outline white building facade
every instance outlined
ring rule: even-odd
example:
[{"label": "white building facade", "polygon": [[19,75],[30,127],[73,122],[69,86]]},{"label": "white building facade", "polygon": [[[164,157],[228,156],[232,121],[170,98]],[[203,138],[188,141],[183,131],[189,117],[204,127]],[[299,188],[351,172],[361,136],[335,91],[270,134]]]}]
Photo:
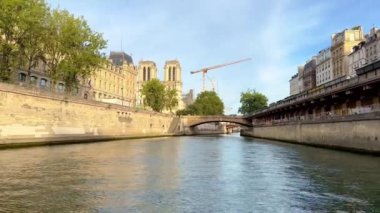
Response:
[{"label": "white building facade", "polygon": [[332,80],[333,79],[332,68],[331,52],[330,48],[326,48],[328,49],[321,50],[317,56],[316,59],[316,86],[318,86],[328,82]]}]

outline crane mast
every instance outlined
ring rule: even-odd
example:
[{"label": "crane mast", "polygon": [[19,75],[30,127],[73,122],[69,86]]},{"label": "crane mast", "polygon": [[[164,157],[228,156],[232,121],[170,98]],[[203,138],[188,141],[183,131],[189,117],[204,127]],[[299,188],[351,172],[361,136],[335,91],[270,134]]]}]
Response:
[{"label": "crane mast", "polygon": [[227,66],[243,62],[250,60],[252,59],[250,58],[247,58],[243,59],[236,61],[226,63],[213,66],[203,68],[199,70],[192,71],[190,72],[191,74],[202,73],[202,80],[203,86],[202,91],[205,91],[205,80],[207,72],[211,70],[216,69]]}]

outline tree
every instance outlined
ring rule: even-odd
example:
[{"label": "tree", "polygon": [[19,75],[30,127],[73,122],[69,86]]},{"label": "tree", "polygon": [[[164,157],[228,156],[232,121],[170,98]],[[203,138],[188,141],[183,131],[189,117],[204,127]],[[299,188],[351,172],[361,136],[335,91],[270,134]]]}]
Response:
[{"label": "tree", "polygon": [[57,80],[63,80],[65,83],[65,89],[69,92],[78,85],[79,81],[85,79],[105,62],[100,50],[106,47],[106,41],[103,39],[101,34],[92,31],[85,20],[82,18],[77,18],[65,10],[53,10],[50,15],[47,22],[49,26],[47,30],[49,36],[44,44],[44,60],[48,68],[48,74],[54,85]]},{"label": "tree", "polygon": [[222,101],[214,91],[204,91],[198,95],[194,103],[190,105],[185,109],[178,112],[177,111],[177,115],[222,115],[224,111],[224,105]]},{"label": "tree", "polygon": [[12,68],[16,65],[17,60],[18,48],[16,42],[19,38],[20,32],[19,28],[20,24],[20,20],[21,14],[24,10],[24,6],[27,0],[1,0],[0,3],[0,80],[9,82]]},{"label": "tree", "polygon": [[46,40],[47,30],[46,22],[49,11],[44,1],[42,0],[25,0],[24,3],[24,8],[19,16],[20,20],[18,27],[19,33],[20,31],[20,36],[16,39],[16,43],[19,48],[19,64],[26,69],[28,76],[27,80],[30,82],[31,70],[36,67],[41,60],[43,56],[43,44]]},{"label": "tree", "polygon": [[144,84],[142,88],[141,93],[143,97],[144,105],[147,106],[151,107],[154,111],[159,112],[160,112],[164,109],[165,105],[165,85],[161,83],[158,79],[152,79]]},{"label": "tree", "polygon": [[178,106],[177,90],[176,89],[172,89],[168,88],[166,89],[165,100],[165,108],[171,112],[173,111],[171,110],[177,106]]},{"label": "tree", "polygon": [[245,92],[243,92],[242,91],[240,100],[241,106],[238,111],[240,113],[244,114],[244,115],[256,112],[265,108],[267,105],[268,100],[266,96],[254,90],[248,90]]}]

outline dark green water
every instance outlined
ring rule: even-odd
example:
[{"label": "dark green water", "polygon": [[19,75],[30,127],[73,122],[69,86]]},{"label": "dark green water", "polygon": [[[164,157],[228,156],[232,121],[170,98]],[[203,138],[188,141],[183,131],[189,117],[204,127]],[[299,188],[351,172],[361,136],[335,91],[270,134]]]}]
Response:
[{"label": "dark green water", "polygon": [[380,212],[380,158],[317,148],[245,138],[234,135],[222,137],[182,137],[117,141],[100,143],[71,145],[4,150],[0,150],[0,212],[221,212],[333,212],[341,210],[351,212],[359,211],[370,212]]}]

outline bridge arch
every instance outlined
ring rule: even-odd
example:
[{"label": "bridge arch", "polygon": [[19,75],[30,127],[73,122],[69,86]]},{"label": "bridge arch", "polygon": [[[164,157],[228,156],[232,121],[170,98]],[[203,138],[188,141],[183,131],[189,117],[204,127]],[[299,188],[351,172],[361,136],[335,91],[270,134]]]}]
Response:
[{"label": "bridge arch", "polygon": [[251,127],[252,125],[252,121],[250,118],[246,118],[241,116],[184,116],[184,118],[186,126],[190,127],[194,127],[203,124],[208,123],[223,122],[227,122],[237,124],[244,126]]}]

